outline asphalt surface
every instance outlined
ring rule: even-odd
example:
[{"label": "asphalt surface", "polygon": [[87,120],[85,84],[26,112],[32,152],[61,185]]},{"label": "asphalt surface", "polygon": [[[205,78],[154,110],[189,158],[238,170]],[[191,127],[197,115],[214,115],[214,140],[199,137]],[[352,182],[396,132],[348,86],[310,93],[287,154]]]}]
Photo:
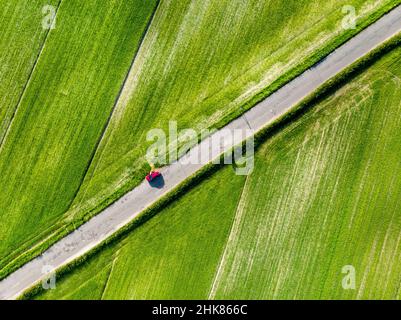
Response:
[{"label": "asphalt surface", "polygon": [[152,187],[145,181],[122,198],[86,223],[51,247],[40,256],[25,265],[0,282],[0,299],[15,299],[27,289],[48,276],[43,271],[45,265],[56,269],[67,264],[95,247],[122,227],[130,222],[145,209],[179,185],[186,179],[203,167],[205,164],[187,164],[186,160],[196,154],[200,154],[213,160],[232,147],[231,143],[218,147],[212,147],[210,141],[218,135],[229,135],[235,129],[241,129],[246,135],[234,139],[234,145],[265,127],[284,114],[329,79],[385,41],[401,31],[401,6],[399,6],[333,52],[326,58],[315,66],[308,70],[238,118],[196,146],[186,155],[178,161],[162,169],[164,185],[159,188]]}]

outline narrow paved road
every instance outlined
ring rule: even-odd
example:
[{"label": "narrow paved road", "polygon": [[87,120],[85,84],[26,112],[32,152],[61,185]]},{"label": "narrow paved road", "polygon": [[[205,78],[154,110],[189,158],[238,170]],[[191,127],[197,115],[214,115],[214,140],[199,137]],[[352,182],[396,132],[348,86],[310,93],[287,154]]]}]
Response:
[{"label": "narrow paved road", "polygon": [[[120,228],[128,223],[144,210],[164,195],[176,187],[187,178],[199,170],[203,165],[184,164],[186,158],[196,154],[200,151],[211,150],[212,159],[217,157],[232,146],[228,145],[213,150],[209,148],[211,136],[192,149],[185,157],[163,169],[162,173],[166,182],[162,189],[154,189],[144,182],[115,203],[50,248],[43,254],[30,262],[0,282],[0,299],[15,299],[27,289],[45,277],[42,271],[43,266],[49,265],[55,268],[59,268],[92,249]],[[401,31],[401,6],[395,9],[342,46],[317,65],[305,72],[272,95],[248,111],[242,116],[224,127],[220,133],[228,132],[234,129],[248,129],[248,135],[257,132],[291,109],[295,105],[329,79],[392,36]]]}]

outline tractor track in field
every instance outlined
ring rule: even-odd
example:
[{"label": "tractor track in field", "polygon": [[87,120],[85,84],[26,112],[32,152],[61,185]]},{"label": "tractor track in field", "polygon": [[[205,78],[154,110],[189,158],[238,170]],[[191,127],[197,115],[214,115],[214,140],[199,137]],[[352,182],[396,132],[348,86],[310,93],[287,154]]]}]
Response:
[{"label": "tractor track in field", "polygon": [[[94,248],[137,217],[145,209],[150,207],[161,198],[176,188],[188,178],[203,168],[205,164],[184,164],[191,156],[201,151],[209,152],[209,143],[217,133],[224,137],[225,131],[229,134],[236,129],[252,129],[247,138],[264,128],[288,112],[296,105],[326,82],[390,38],[401,32],[401,6],[398,6],[334,51],[322,61],[282,87],[277,91],[211,136],[198,144],[178,161],[161,169],[165,182],[164,188],[154,189],[144,182],[70,234],[49,248],[40,256],[34,259],[16,271],[0,282],[0,299],[14,299],[18,297],[25,291],[46,277],[42,272],[43,266],[51,266],[56,269],[63,267]],[[229,145],[219,149],[213,149],[211,159],[216,158],[232,147]]]}]

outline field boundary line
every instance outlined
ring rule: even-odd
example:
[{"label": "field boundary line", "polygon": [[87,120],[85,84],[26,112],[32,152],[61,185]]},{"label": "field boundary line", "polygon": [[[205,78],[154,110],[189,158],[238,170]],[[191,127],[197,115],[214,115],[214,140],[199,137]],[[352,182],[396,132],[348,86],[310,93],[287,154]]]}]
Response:
[{"label": "field boundary line", "polygon": [[247,186],[249,182],[249,175],[246,177],[236,209],[235,215],[231,226],[229,234],[227,238],[218,263],[217,267],[209,293],[207,300],[211,300],[215,298],[217,288],[216,286],[220,279],[223,272],[223,264],[226,258],[229,244],[233,241],[233,237],[234,231],[237,231],[239,226],[242,219],[243,213],[244,212],[243,207],[245,200],[244,196],[247,189]]},{"label": "field boundary line", "polygon": [[119,249],[116,253],[116,255],[112,262],[109,273],[108,274],[105,284],[103,288],[100,300],[103,300],[104,296],[105,293],[108,286],[109,282],[111,276],[116,263],[119,258],[119,254],[121,249]]},{"label": "field boundary line", "polygon": [[[31,81],[33,75],[35,71],[41,56],[43,52],[47,41],[52,29],[50,27],[46,33],[37,55],[35,59],[34,63],[29,73],[28,72],[28,77],[22,90],[15,107],[11,115],[9,122],[5,131],[3,137],[0,137],[0,154],[6,141],[10,131],[16,115],[19,109],[21,103],[23,99]],[[63,0],[60,0],[56,9],[54,19],[56,19]]]}]

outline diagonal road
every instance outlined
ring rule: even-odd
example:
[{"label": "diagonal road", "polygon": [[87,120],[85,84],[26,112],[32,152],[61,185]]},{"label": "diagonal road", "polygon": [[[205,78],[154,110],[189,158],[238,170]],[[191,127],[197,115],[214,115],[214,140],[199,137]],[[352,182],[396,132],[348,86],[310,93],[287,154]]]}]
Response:
[{"label": "diagonal road", "polygon": [[209,154],[210,159],[218,158],[224,151],[231,149],[231,144],[224,145],[219,148],[212,148],[210,141],[218,135],[222,137],[230,135],[234,129],[240,129],[246,132],[246,136],[239,137],[233,143],[237,143],[270,124],[276,119],[286,113],[299,102],[328,80],[388,39],[401,31],[401,6],[399,6],[330,54],[327,58],[308,70],[238,118],[193,148],[183,158],[161,170],[165,181],[164,187],[160,189],[154,189],[144,182],[108,208],[51,247],[40,256],[23,266],[0,283],[0,299],[15,299],[26,290],[46,276],[42,271],[44,266],[51,266],[55,269],[67,264],[95,247],[119,229],[130,222],[145,209],[178,186],[186,179],[204,166],[204,164],[185,164],[189,157],[198,154],[205,155]]}]

